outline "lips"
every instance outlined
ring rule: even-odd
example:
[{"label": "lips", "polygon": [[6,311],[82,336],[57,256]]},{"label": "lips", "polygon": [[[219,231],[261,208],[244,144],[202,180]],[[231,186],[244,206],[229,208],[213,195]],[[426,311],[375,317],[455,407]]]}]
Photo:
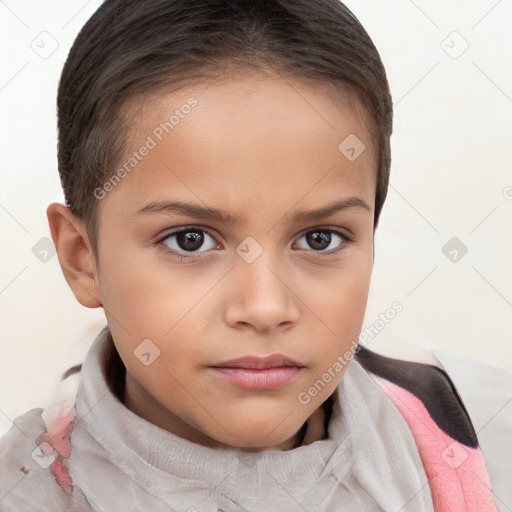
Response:
[{"label": "lips", "polygon": [[283,387],[298,378],[304,371],[305,365],[282,354],[274,354],[266,356],[251,355],[224,361],[210,366],[209,370],[214,377],[225,383],[250,390],[271,390]]},{"label": "lips", "polygon": [[281,367],[296,367],[301,368],[305,366],[301,363],[290,358],[282,354],[274,354],[267,356],[262,356],[252,355],[225,361],[212,365],[213,368],[240,368],[260,370]]}]

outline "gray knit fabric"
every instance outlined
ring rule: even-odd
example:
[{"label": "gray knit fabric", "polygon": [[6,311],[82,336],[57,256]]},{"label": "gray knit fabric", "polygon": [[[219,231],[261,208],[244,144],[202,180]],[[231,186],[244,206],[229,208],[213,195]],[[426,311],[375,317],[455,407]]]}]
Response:
[{"label": "gray knit fabric", "polygon": [[7,512],[41,511],[112,512],[148,511],[223,512],[371,511],[420,512],[433,510],[429,487],[413,437],[400,413],[355,359],[350,363],[337,389],[327,438],[287,451],[269,451],[250,454],[210,448],[185,440],[154,425],[134,414],[120,402],[107,384],[105,362],[109,339],[105,329],[93,343],[83,364],[77,396],[75,424],[71,436],[72,453],[66,464],[73,479],[74,491],[69,498],[56,483],[50,471],[39,467],[31,457],[37,436],[44,432],[40,409],[33,409],[17,419],[10,431],[0,440],[1,470],[0,510]]}]

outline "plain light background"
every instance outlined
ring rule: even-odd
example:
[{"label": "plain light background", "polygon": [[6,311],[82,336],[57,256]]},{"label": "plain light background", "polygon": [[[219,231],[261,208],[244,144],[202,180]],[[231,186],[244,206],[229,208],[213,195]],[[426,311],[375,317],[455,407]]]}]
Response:
[{"label": "plain light background", "polygon": [[[376,236],[376,260],[363,331],[371,332],[369,348],[379,351],[392,342],[440,348],[487,363],[512,368],[512,31],[512,0],[347,0],[347,4],[370,34],[385,64],[395,105],[390,188]],[[56,92],[60,73],[73,39],[101,2],[97,0],[24,1],[0,0],[0,98],[1,122],[0,222],[3,248],[0,275],[0,435],[10,427],[13,419],[31,408],[45,406],[64,370],[83,360],[89,346],[106,323],[102,309],[90,310],[79,305],[65,282],[57,258],[41,239],[50,238],[45,209],[50,202],[63,200],[58,176],[56,153]],[[397,300],[404,310],[384,327],[377,320]]]}]

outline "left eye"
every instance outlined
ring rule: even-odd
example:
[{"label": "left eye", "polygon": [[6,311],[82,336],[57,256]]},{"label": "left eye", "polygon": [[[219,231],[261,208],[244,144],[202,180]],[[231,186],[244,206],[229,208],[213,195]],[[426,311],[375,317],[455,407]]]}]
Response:
[{"label": "left eye", "polygon": [[[305,239],[307,243],[310,247],[298,247],[302,249],[307,249],[311,248],[315,250],[315,252],[327,252],[341,247],[350,240],[340,232],[332,229],[317,229],[309,231],[302,236],[300,240]],[[341,240],[335,247],[330,247],[336,239]]]}]

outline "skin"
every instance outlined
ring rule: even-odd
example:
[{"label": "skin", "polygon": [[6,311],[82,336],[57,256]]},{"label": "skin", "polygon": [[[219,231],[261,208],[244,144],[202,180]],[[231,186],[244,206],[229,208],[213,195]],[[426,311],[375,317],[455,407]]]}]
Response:
[{"label": "skin", "polygon": [[[327,88],[298,79],[246,74],[233,79],[144,98],[132,105],[129,153],[140,148],[154,129],[192,96],[199,102],[99,204],[98,261],[94,256],[83,222],[60,203],[51,204],[47,211],[52,236],[65,277],[79,302],[88,308],[103,307],[117,349],[127,369],[124,404],[137,415],[189,441],[216,448],[238,448],[251,451],[290,449],[302,425],[336,389],[347,365],[306,405],[297,400],[300,393],[308,390],[346,350],[353,350],[364,319],[374,259],[374,204],[376,180],[375,150],[360,110]],[[306,366],[288,385],[272,390],[247,390],[218,379],[207,366],[244,355],[267,355],[281,352]],[[135,214],[150,202],[175,200],[224,210],[245,218],[236,225],[168,212]],[[369,208],[349,207],[322,219],[296,222],[292,218],[297,210],[319,209],[350,196],[363,200]],[[183,226],[205,237],[188,252],[175,236],[156,246],[155,242]],[[364,142],[367,148],[355,161],[349,161],[337,147],[351,133]],[[160,355],[147,367],[133,353],[144,339],[149,339],[160,349]],[[235,250],[249,236],[264,250],[251,264],[244,260]],[[332,232],[323,246],[311,246],[313,232],[336,228],[353,241],[348,242]]]}]

